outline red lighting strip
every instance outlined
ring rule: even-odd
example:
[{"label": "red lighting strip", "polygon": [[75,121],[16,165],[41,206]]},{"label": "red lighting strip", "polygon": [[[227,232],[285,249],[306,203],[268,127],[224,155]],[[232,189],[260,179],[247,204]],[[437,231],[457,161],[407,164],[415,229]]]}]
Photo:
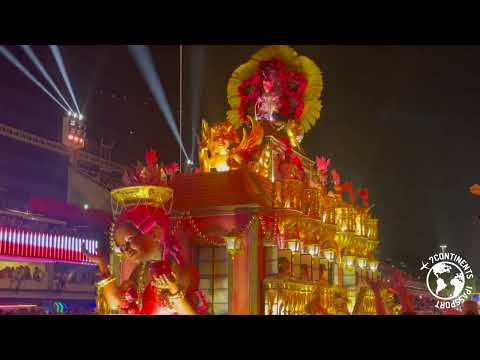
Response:
[{"label": "red lighting strip", "polygon": [[90,240],[57,234],[47,233],[41,233],[7,227],[0,227],[0,255],[37,258],[53,260],[78,262],[83,263],[90,263],[82,251],[82,243],[87,249],[95,254],[97,253],[98,243],[96,240]]},{"label": "red lighting strip", "polygon": [[17,305],[0,305],[0,309],[7,309],[24,308],[29,308],[38,307],[38,305],[27,305],[19,304]]}]

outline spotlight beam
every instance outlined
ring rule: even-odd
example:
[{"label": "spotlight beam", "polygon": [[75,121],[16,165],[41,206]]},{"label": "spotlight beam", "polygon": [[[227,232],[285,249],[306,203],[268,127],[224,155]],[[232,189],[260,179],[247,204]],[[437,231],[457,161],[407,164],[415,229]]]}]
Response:
[{"label": "spotlight beam", "polygon": [[31,74],[18,60],[8,49],[3,46],[0,46],[0,53],[26,76],[50,97],[66,112],[68,112],[68,111],[50,92]]},{"label": "spotlight beam", "polygon": [[180,137],[176,122],[169,105],[163,87],[156,71],[150,51],[145,45],[129,45],[128,47],[129,51],[134,59],[136,64],[155,99],[157,104],[164,115],[173,134],[181,148],[182,151],[186,158],[189,159]]},{"label": "spotlight beam", "polygon": [[47,82],[50,84],[60,98],[69,109],[69,110],[73,112],[73,110],[57,87],[53,80],[47,72],[45,68],[35,54],[32,48],[28,45],[19,45],[22,49],[42,74]]},{"label": "spotlight beam", "polygon": [[69,80],[63,60],[63,58],[57,45],[49,45],[51,51],[53,55],[61,73],[65,83],[71,96],[78,113],[81,113],[74,94],[71,84]]}]

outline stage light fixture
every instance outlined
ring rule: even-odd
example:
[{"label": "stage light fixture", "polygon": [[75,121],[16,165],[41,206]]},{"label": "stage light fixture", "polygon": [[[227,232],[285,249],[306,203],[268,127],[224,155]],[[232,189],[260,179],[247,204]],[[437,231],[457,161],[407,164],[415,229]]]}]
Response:
[{"label": "stage light fixture", "polygon": [[82,149],[85,145],[86,130],[85,121],[85,116],[74,112],[69,113],[67,112],[63,120],[63,142],[65,146],[72,150],[78,150]]}]

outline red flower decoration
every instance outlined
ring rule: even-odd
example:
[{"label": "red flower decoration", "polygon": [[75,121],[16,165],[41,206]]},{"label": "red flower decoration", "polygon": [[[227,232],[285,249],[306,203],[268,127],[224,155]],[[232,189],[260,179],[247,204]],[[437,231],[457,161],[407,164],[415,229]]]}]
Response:
[{"label": "red flower decoration", "polygon": [[343,190],[344,192],[348,192],[348,193],[352,192],[353,186],[352,182],[345,182],[343,185]]},{"label": "red flower decoration", "polygon": [[151,149],[146,152],[145,157],[147,165],[148,166],[152,166],[156,164],[157,164],[158,158],[157,152],[155,150]]},{"label": "red flower decoration", "polygon": [[350,200],[352,204],[355,204],[356,200],[355,194],[353,190],[353,186],[352,182],[345,182],[343,185],[343,191],[349,194]]},{"label": "red flower decoration", "polygon": [[304,104],[303,100],[299,100],[298,104],[297,105],[295,110],[294,117],[296,120],[300,118],[302,116],[304,109]]},{"label": "red flower decoration", "polygon": [[304,103],[303,99],[308,83],[303,74],[299,72],[288,71],[285,64],[280,60],[274,58],[270,60],[260,62],[258,68],[257,72],[248,79],[244,80],[238,88],[239,97],[240,97],[239,115],[241,119],[246,120],[248,113],[252,113],[255,105],[258,99],[264,91],[263,87],[265,83],[270,91],[274,92],[279,96],[280,106],[279,110],[280,114],[290,119],[298,119],[302,116],[304,109]]},{"label": "red flower decoration", "polygon": [[324,174],[328,172],[328,168],[331,162],[331,160],[326,158],[323,155],[320,159],[317,155],[316,159],[316,163],[317,167],[320,172],[320,173]]},{"label": "red flower decoration", "polygon": [[302,98],[306,90],[307,82],[303,74],[298,72],[290,72],[287,74],[286,81],[287,86],[286,90],[288,96],[297,98],[298,99]]},{"label": "red flower decoration", "polygon": [[305,172],[303,165],[303,164],[300,158],[296,156],[295,155],[292,159],[292,163],[298,168],[301,177],[304,178]]},{"label": "red flower decoration", "polygon": [[171,177],[172,177],[176,174],[179,169],[179,165],[175,162],[172,162],[164,167],[166,173]]},{"label": "red flower decoration", "polygon": [[340,174],[335,170],[337,169],[333,169],[331,173],[332,177],[333,184],[337,186],[340,185],[340,180],[341,182]]}]

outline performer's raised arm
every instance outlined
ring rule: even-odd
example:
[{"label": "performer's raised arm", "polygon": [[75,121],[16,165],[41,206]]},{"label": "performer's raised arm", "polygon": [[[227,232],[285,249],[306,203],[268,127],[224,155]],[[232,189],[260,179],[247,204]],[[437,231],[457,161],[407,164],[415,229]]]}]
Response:
[{"label": "performer's raised arm", "polygon": [[116,284],[116,279],[110,272],[108,268],[108,263],[104,257],[100,255],[96,255],[90,254],[83,246],[82,251],[89,261],[97,265],[100,273],[103,279],[97,283],[98,295],[97,307],[99,313],[109,313],[118,311],[121,303],[121,290]]}]

